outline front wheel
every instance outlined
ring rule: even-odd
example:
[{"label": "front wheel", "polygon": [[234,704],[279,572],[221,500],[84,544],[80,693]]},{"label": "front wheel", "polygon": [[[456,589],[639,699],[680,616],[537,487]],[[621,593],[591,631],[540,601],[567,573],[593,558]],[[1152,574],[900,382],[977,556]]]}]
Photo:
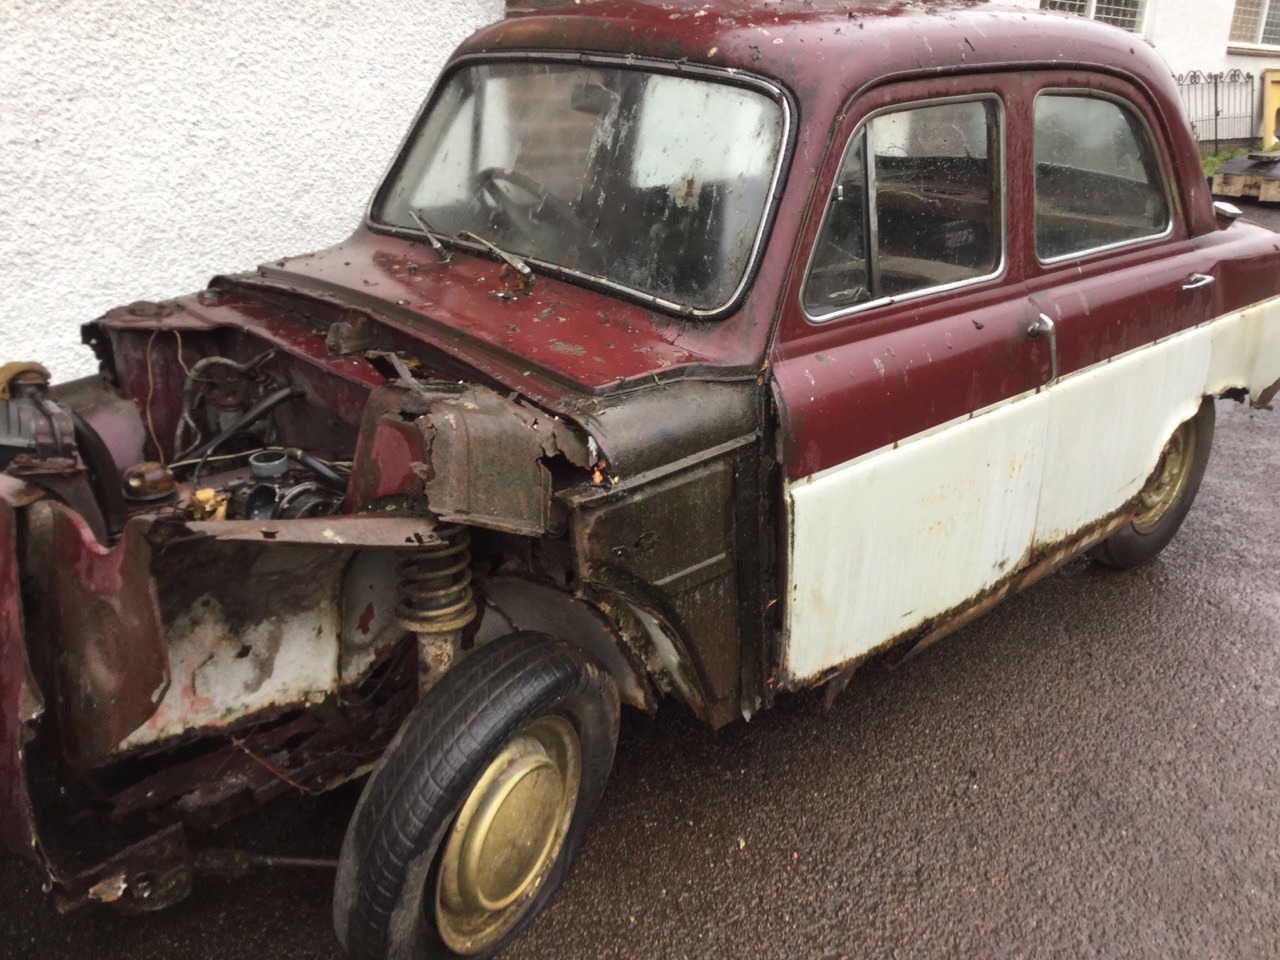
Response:
[{"label": "front wheel", "polygon": [[521,632],[483,646],[450,670],[414,709],[371,778],[357,806],[343,844],[334,896],[335,930],[351,960],[421,960],[425,958],[491,956],[528,924],[559,886],[584,837],[611,768],[617,736],[619,705],[617,689],[606,670],[582,651],[544,635]]},{"label": "front wheel", "polygon": [[1154,558],[1172,539],[1192,506],[1208,462],[1214,432],[1215,412],[1213,398],[1205,398],[1195,416],[1179,425],[1167,443],[1155,470],[1137,496],[1137,510],[1130,522],[1089,551],[1093,558],[1109,566],[1124,569],[1136,567]]}]

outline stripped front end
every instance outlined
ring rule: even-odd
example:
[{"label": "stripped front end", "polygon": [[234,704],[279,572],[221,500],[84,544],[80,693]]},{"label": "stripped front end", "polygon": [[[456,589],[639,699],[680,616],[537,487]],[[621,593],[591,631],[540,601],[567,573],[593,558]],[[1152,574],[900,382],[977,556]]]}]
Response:
[{"label": "stripped front end", "polygon": [[[176,302],[121,307],[84,329],[102,364],[102,375],[54,387],[38,364],[9,365],[0,415],[8,424],[0,482],[0,545],[8,557],[0,639],[0,768],[3,844],[41,867],[63,908],[98,900],[134,910],[157,909],[187,894],[195,872],[226,868],[226,858],[202,846],[204,833],[282,793],[318,793],[369,771],[418,699],[469,649],[522,629],[569,638],[609,668],[626,703],[647,710],[670,691],[717,725],[737,716],[749,693],[740,686],[737,550],[733,498],[759,495],[734,475],[750,476],[756,446],[754,387],[685,384],[659,390],[648,408],[633,395],[610,422],[606,403],[580,403],[576,420],[531,401],[372,315],[316,296],[291,301],[242,277]],[[654,446],[636,425],[690,404],[691,389],[710,414],[671,431],[663,466],[619,478],[608,451]]]}]

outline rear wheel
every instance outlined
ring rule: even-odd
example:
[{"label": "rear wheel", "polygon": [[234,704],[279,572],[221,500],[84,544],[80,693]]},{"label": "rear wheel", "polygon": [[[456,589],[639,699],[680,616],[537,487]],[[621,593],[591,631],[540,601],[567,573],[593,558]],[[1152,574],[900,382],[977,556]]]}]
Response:
[{"label": "rear wheel", "polygon": [[1214,432],[1215,414],[1213,398],[1206,398],[1195,416],[1179,425],[1167,443],[1155,470],[1137,496],[1137,511],[1130,522],[1090,551],[1090,555],[1106,565],[1124,569],[1144,564],[1159,554],[1172,539],[1189,511],[1197,493],[1208,461]]},{"label": "rear wheel", "polygon": [[366,787],[348,829],[341,856],[334,901],[335,929],[351,960],[491,956],[528,924],[559,886],[584,837],[611,768],[617,733],[618,695],[608,671],[580,650],[545,635],[521,632],[479,648],[445,675],[413,711]]}]

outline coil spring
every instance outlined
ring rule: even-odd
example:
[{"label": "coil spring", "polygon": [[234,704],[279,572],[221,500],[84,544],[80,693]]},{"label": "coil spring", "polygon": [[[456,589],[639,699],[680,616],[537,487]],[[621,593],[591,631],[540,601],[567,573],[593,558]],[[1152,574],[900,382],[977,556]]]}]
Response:
[{"label": "coil spring", "polygon": [[473,620],[476,614],[471,587],[469,532],[464,526],[454,524],[438,527],[436,531],[443,543],[413,550],[404,555],[397,565],[399,601],[396,610],[397,622],[407,630],[419,634],[446,634],[461,630]]}]

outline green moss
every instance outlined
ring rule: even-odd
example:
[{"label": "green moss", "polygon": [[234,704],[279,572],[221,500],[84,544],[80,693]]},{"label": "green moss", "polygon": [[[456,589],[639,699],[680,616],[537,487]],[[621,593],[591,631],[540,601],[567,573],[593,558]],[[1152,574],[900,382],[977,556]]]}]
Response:
[{"label": "green moss", "polygon": [[1251,145],[1202,156],[1202,165],[1206,177],[1212,176],[1220,166],[1228,161],[1245,155],[1251,152],[1261,149],[1260,141]]}]

